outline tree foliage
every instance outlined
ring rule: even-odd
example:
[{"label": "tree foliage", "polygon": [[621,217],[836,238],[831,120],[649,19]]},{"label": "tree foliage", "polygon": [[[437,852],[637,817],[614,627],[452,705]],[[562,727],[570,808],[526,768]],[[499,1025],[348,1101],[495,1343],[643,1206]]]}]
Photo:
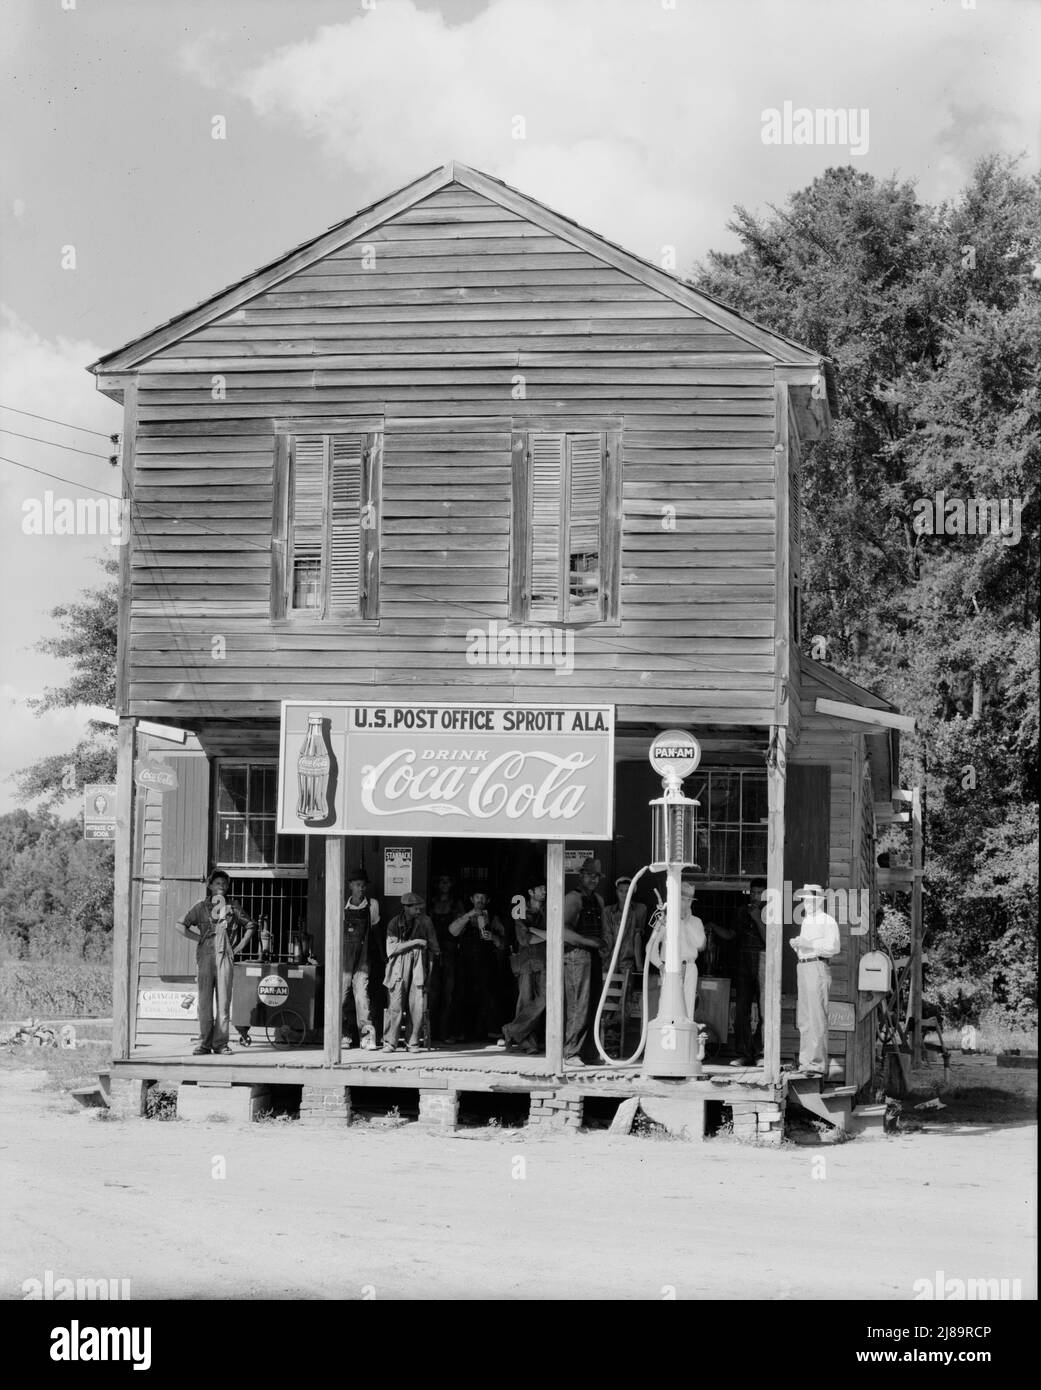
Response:
[{"label": "tree foliage", "polygon": [[[1041,461],[1041,179],[1021,176],[1015,161],[995,155],[979,162],[959,199],[933,208],[919,201],[912,183],[877,179],[849,168],[832,169],[761,218],[740,207],[731,226],[741,240],[740,252],[711,255],[696,275],[696,285],[835,363],[840,408],[830,437],[812,447],[804,465],[804,634],[825,639],[829,664],[891,699],[919,722],[916,737],[905,740],[903,778],[923,784],[927,818],[926,947],[935,982],[971,978],[1005,1011],[1020,1016],[1036,1007],[1038,680],[1038,479]],[[950,499],[1018,499],[1021,536],[930,533],[916,525],[917,503],[941,492]]]}]

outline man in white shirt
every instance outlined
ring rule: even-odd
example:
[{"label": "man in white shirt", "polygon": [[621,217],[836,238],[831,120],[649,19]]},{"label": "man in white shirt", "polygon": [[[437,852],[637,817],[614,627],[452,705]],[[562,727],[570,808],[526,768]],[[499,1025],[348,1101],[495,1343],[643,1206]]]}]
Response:
[{"label": "man in white shirt", "polygon": [[828,1008],[831,974],[829,962],[841,949],[838,923],[825,910],[825,891],[820,885],[807,884],[793,896],[802,902],[801,932],[788,943],[797,955],[797,985],[798,989],[797,1022],[800,1034],[799,1071],[808,1076],[827,1077]]},{"label": "man in white shirt", "polygon": [[[696,1004],[698,981],[697,957],[706,946],[706,931],[701,919],[693,913],[696,885],[688,870],[684,872],[681,882],[681,902],[679,918],[679,951],[684,1001],[688,1018],[693,1020]],[[665,949],[665,915],[660,920],[659,929],[648,948],[648,956],[652,964],[664,973]]]}]

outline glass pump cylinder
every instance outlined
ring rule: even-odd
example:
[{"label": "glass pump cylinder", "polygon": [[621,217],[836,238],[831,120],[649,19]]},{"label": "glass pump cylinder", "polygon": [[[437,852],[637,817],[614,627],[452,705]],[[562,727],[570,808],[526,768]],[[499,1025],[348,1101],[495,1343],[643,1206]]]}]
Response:
[{"label": "glass pump cylinder", "polygon": [[651,801],[652,817],[652,870],[657,871],[670,867],[696,867],[696,813],[700,802],[674,793]]}]

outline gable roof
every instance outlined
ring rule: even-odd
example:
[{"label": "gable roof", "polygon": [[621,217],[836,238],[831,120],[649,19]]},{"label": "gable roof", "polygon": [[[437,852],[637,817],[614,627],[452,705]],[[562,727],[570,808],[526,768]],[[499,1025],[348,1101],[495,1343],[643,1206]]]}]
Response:
[{"label": "gable roof", "polygon": [[99,358],[87,369],[97,374],[128,370],[293,275],[380,226],[450,184],[462,186],[523,217],[702,316],[788,366],[824,370],[823,357],[755,323],[661,268],[604,238],[497,179],[457,162],[449,162],[294,248],[197,305]]}]

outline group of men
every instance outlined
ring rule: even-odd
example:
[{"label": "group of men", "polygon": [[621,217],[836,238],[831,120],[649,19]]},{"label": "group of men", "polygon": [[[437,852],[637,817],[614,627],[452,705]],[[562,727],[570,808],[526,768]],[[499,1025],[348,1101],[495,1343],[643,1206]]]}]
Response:
[{"label": "group of men", "polygon": [[[484,891],[473,891],[468,905],[459,899],[450,876],[439,877],[429,912],[418,893],[404,894],[400,911],[382,928],[379,902],[369,895],[367,875],[361,867],[351,870],[345,907],[341,1011],[352,1001],[360,1048],[394,1053],[401,1044],[413,1053],[434,1042],[495,1041],[500,1048],[536,1053],[546,1008],[546,884],[535,883],[514,915],[512,941]],[[567,1065],[591,1060],[593,1016],[604,975],[610,968],[631,877],[622,874],[615,882],[616,902],[608,908],[598,890],[602,875],[598,861],[586,858],[579,871],[579,886],[565,895],[563,909],[564,1052]],[[704,924],[694,911],[695,883],[686,871],[681,881],[680,960],[686,1009],[693,1018],[697,996],[698,958],[712,935],[736,940],[734,1066],[761,1062],[766,926],[764,922],[765,880],[752,880],[748,902],[731,928]],[[218,870],[208,880],[206,898],[186,911],[177,927],[197,944],[199,1039],[194,1054],[227,1054],[234,959],[245,951],[257,927],[230,898],[230,878]],[[804,904],[799,935],[788,943],[797,955],[799,1071],[810,1076],[826,1077],[830,960],[840,949],[838,925],[825,910],[825,891],[818,885],[807,885],[794,896]],[[645,957],[661,971],[665,959],[661,921],[646,941],[646,906],[633,903],[615,968],[643,970]],[[343,1047],[354,1045],[345,1029]],[[380,1012],[382,1040],[376,1039]],[[379,985],[387,992],[383,1009]]]}]

